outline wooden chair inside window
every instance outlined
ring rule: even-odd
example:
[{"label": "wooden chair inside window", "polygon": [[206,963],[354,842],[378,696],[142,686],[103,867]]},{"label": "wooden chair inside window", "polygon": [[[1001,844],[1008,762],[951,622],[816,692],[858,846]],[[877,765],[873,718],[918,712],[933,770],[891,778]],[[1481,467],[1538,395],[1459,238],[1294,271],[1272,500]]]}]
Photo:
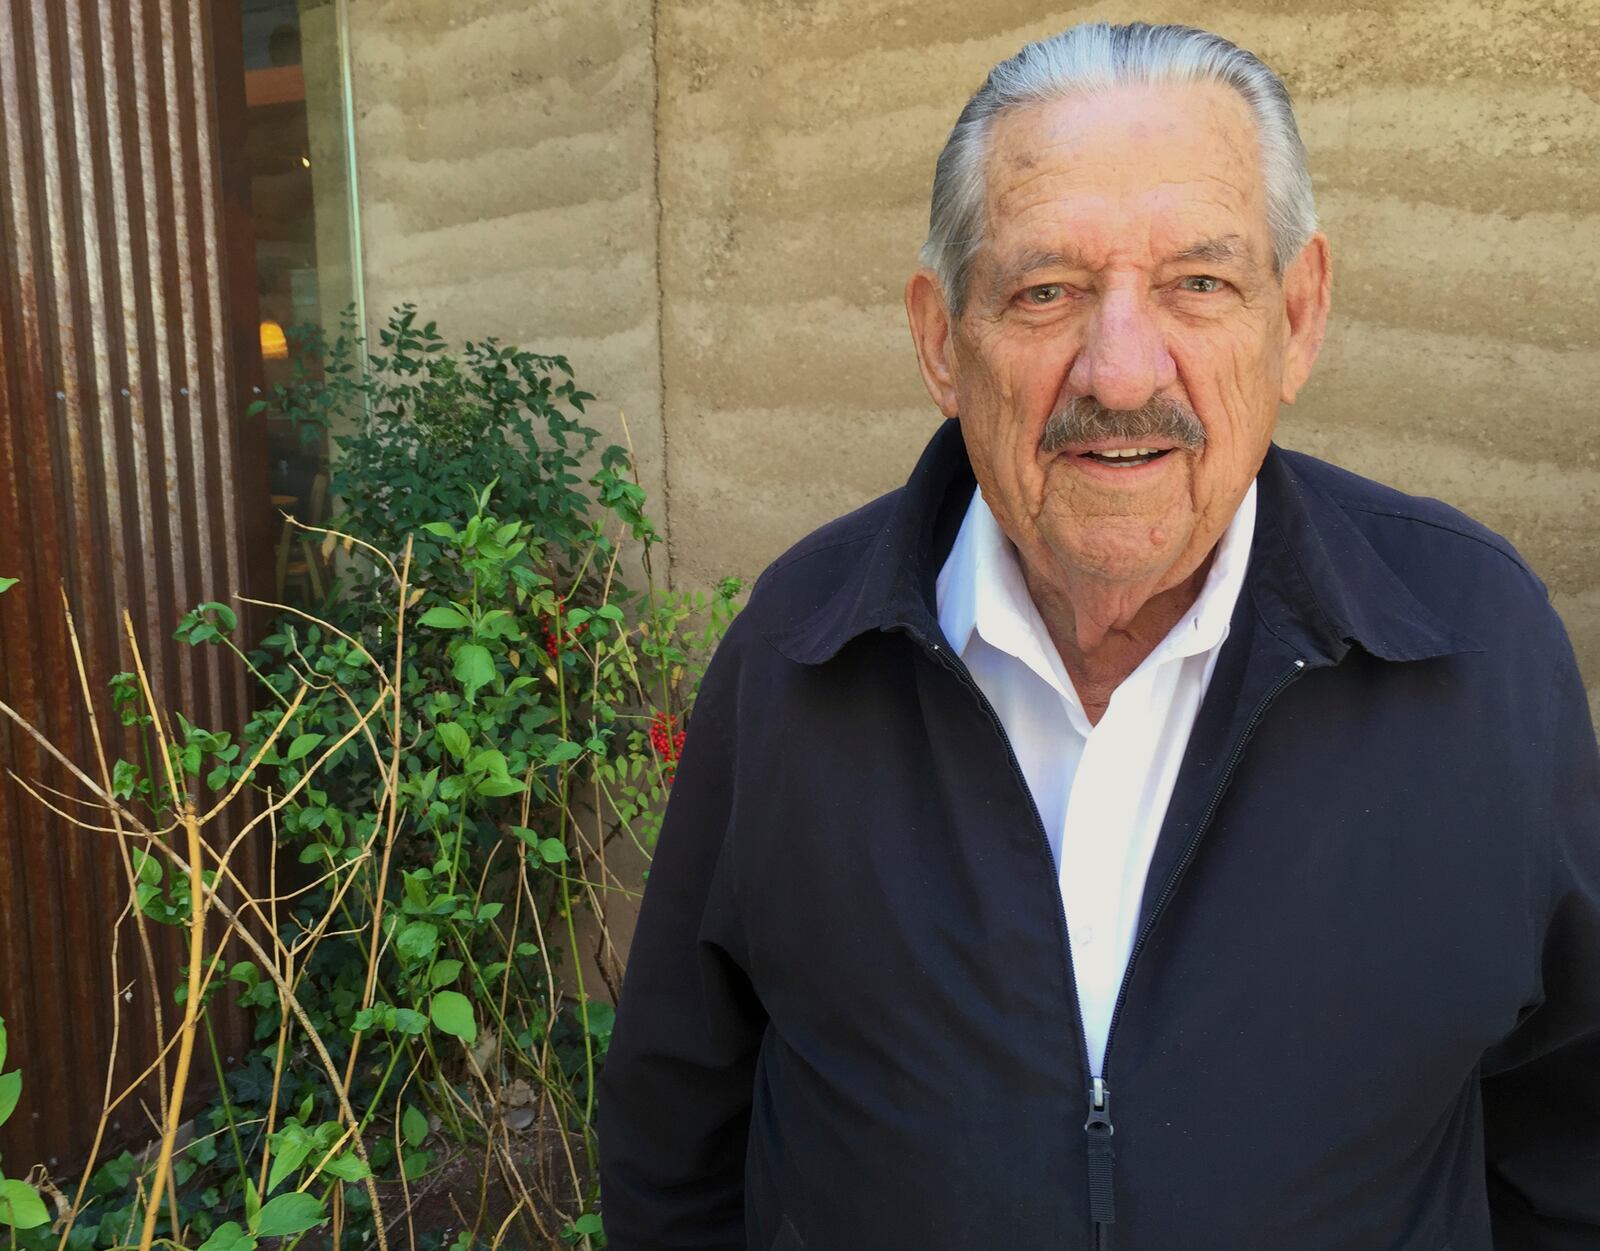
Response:
[{"label": "wooden chair inside window", "polygon": [[[276,585],[279,600],[284,602],[290,583],[296,584],[299,598],[311,602],[320,601],[325,593],[327,568],[321,556],[321,536],[307,531],[286,518],[277,546],[276,559]],[[318,473],[313,479],[305,511],[299,515],[300,520],[310,525],[323,525],[325,521],[329,481],[327,473]]]}]

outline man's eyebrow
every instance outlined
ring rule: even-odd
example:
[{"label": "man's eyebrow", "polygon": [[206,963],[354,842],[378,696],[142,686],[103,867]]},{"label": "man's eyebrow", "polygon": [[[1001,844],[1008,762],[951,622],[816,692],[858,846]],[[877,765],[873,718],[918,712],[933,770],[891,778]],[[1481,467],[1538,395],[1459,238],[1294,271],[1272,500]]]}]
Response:
[{"label": "man's eyebrow", "polygon": [[1243,237],[1237,234],[1229,234],[1204,240],[1180,251],[1172,257],[1172,262],[1202,261],[1218,264],[1240,262],[1248,264],[1251,259]]},{"label": "man's eyebrow", "polygon": [[1074,251],[1046,250],[1030,249],[1020,254],[1014,261],[997,269],[993,286],[998,290],[1008,289],[1032,274],[1046,269],[1059,268],[1075,270],[1089,268],[1083,257]]}]

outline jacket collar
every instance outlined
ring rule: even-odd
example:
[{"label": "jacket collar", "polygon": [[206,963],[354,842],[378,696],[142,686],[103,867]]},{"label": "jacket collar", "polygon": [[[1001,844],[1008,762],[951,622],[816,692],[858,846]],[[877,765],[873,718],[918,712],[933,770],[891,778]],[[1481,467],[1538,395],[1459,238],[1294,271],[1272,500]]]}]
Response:
[{"label": "jacket collar", "polygon": [[[1301,657],[1337,664],[1354,644],[1384,661],[1414,661],[1479,649],[1424,606],[1376,552],[1342,507],[1297,473],[1291,459],[1273,445],[1258,475],[1258,507],[1255,536],[1245,590],[1268,629]],[[834,657],[851,639],[871,631],[904,630],[930,644],[942,640],[935,614],[935,581],[975,485],[958,422],[947,419],[931,439],[881,527],[866,540],[862,554],[835,589],[815,610],[791,627],[768,636],[783,654],[801,664],[820,664]]]},{"label": "jacket collar", "polygon": [[1296,469],[1296,459],[1272,445],[1258,475],[1260,509],[1249,586],[1259,614],[1269,629],[1292,646],[1303,646],[1303,654],[1337,664],[1354,644],[1381,660],[1406,663],[1482,649],[1427,608],[1376,551],[1345,508]]}]

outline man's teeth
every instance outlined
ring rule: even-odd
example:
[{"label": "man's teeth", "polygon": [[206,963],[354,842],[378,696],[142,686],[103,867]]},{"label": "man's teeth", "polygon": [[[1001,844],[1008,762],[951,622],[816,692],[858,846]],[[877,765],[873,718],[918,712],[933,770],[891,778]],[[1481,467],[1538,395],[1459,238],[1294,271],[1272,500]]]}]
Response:
[{"label": "man's teeth", "polygon": [[1154,455],[1161,449],[1142,447],[1141,448],[1111,449],[1088,453],[1092,455],[1108,459],[1127,458]]}]

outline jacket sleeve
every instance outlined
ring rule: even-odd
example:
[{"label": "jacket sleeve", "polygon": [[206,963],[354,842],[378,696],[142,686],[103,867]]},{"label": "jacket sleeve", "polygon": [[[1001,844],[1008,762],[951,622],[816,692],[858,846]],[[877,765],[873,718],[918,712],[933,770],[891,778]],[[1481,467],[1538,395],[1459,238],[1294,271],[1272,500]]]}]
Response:
[{"label": "jacket sleeve", "polygon": [[599,1086],[599,1130],[603,1219],[611,1251],[663,1251],[684,1248],[744,1251],[744,1165],[755,1061],[767,1020],[742,965],[741,925],[733,889],[731,838],[737,763],[737,664],[730,659],[731,634],[712,661],[693,712],[631,946],[614,1033]]},{"label": "jacket sleeve", "polygon": [[1534,831],[1534,845],[1543,849],[1544,906],[1539,913],[1541,998],[1510,1036],[1485,1058],[1482,1083],[1488,1177],[1495,1247],[1523,1251],[1600,1251],[1600,760],[1583,684],[1564,636],[1551,705],[1550,736],[1542,746],[1551,765],[1547,811],[1533,814],[1546,828]]}]

